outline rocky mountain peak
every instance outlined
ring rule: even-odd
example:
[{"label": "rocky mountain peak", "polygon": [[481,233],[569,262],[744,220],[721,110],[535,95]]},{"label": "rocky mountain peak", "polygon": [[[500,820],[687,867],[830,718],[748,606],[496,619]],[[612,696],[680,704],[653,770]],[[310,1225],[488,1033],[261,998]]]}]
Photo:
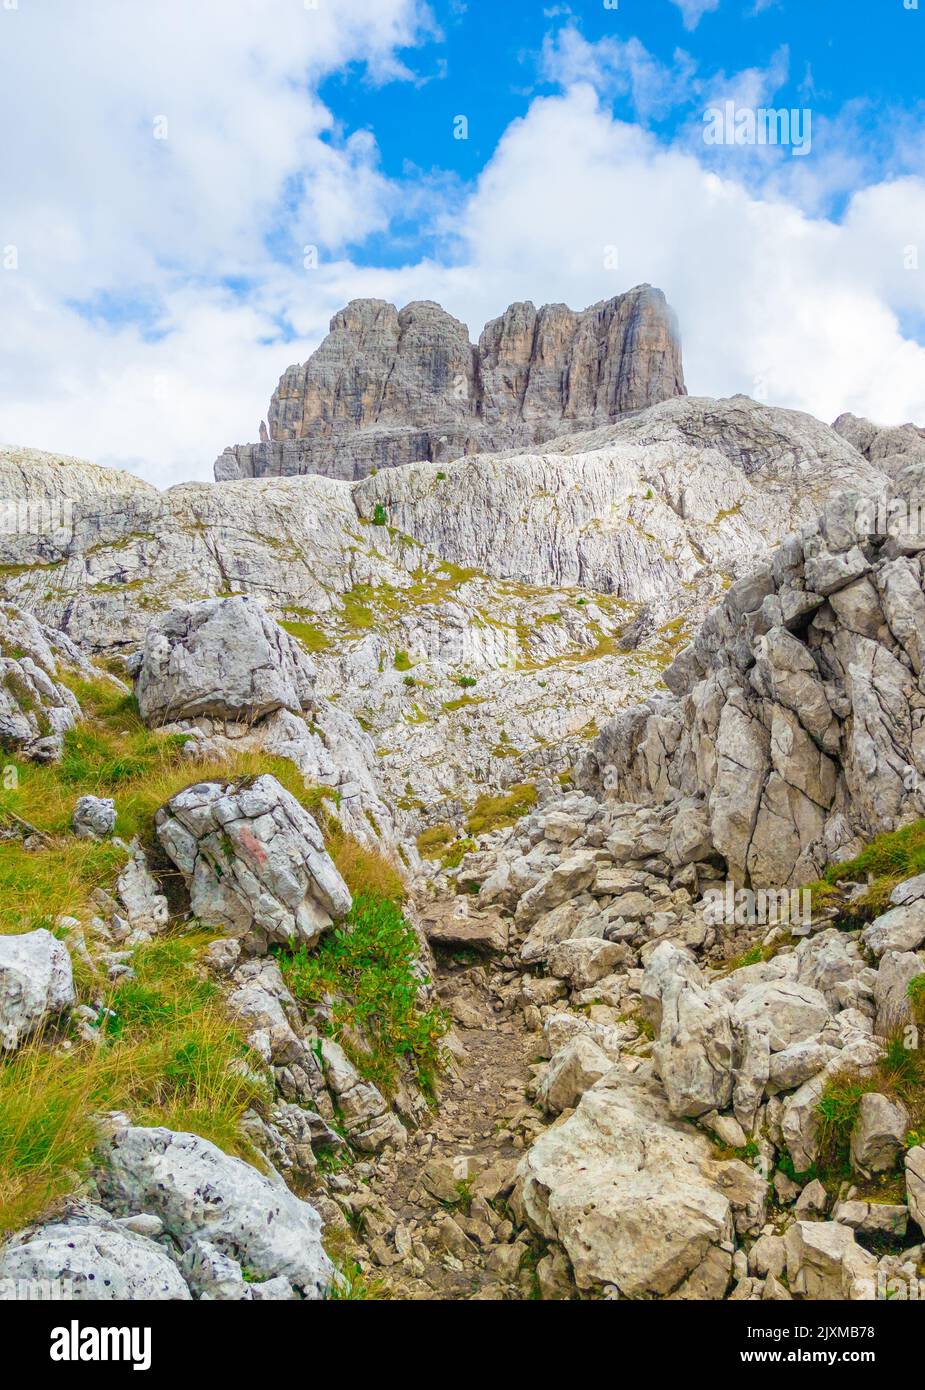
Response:
[{"label": "rocky mountain peak", "polygon": [[676,321],[662,292],[646,285],[578,312],[563,304],[514,303],[484,327],[477,346],[470,342],[467,327],[433,301],[415,301],[400,309],[380,299],[355,299],[332,317],[329,335],[305,364],[288,367],[272,397],[266,429],[261,425],[260,444],[227,448],[215,464],[215,479],[318,473],[345,479],[362,478],[374,470],[417,461],[447,461],[467,454],[538,444],[553,437],[610,423],[628,413],[686,393]]}]

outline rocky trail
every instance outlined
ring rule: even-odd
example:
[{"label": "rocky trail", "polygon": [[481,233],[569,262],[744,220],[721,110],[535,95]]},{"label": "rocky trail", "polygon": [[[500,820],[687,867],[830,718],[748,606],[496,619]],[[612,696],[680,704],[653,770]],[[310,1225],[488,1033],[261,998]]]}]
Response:
[{"label": "rocky trail", "polygon": [[456,1022],[451,1077],[440,1088],[440,1101],[403,1150],[380,1159],[366,1189],[347,1174],[331,1178],[332,1187],[342,1190],[354,1212],[361,1250],[375,1268],[383,1295],[417,1299],[527,1298],[536,1295],[534,1247],[524,1234],[518,1238],[502,1204],[512,1185],[514,1171],[532,1134],[544,1126],[528,1095],[536,1044],[524,1025],[523,1014],[504,997],[502,979],[483,964],[439,954],[435,981],[438,994]]}]

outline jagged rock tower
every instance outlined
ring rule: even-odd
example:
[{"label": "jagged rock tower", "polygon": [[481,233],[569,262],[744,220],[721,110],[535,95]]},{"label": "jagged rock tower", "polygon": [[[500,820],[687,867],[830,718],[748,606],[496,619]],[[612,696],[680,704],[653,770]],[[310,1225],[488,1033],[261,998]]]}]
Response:
[{"label": "jagged rock tower", "polygon": [[467,327],[432,301],[413,302],[400,311],[383,300],[354,300],[332,318],[329,335],[304,365],[291,366],[283,375],[270,403],[269,428],[261,424],[261,443],[228,447],[214,465],[216,480],[315,473],[352,481],[376,470],[419,460],[448,461],[466,454],[538,444],[557,435],[588,429],[686,392],[676,320],[661,291],[645,285],[577,313],[562,304],[515,303],[484,328],[477,346],[470,344]]}]

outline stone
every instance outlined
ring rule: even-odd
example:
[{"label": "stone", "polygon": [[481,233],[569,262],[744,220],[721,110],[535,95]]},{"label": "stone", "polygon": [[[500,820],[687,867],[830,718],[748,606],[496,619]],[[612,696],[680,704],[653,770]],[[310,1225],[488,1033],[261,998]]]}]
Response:
[{"label": "stone", "polygon": [[799,1219],[821,1217],[826,1213],[829,1203],[828,1195],[824,1186],[819,1180],[813,1180],[805,1186],[795,1204],[795,1213]]},{"label": "stone", "polygon": [[814,1038],[810,1038],[771,1055],[769,1059],[768,1088],[773,1093],[791,1091],[822,1072],[837,1055],[837,1049]]},{"label": "stone", "polygon": [[583,1013],[549,1013],[543,1023],[543,1031],[551,1057],[569,1042],[578,1036],[588,1036],[600,1050],[614,1062],[620,1060],[621,1046],[624,1039],[635,1035],[635,1029],[626,1025],[615,1026],[609,1023],[596,1021]]},{"label": "stone", "polygon": [[77,699],[60,678],[59,666],[77,668],[83,676],[91,674],[86,660],[65,636],[41,623],[32,614],[13,604],[0,604],[0,747],[29,761],[43,763],[60,759],[63,750],[64,734],[74,727],[81,713]]},{"label": "stone", "polygon": [[807,1172],[812,1166],[818,1154],[821,1137],[821,1122],[818,1109],[827,1078],[825,1072],[805,1082],[788,1099],[785,1105],[782,1121],[782,1132],[784,1143],[791,1157],[797,1174]]},{"label": "stone", "polygon": [[349,1060],[340,1045],[330,1038],[321,1038],[319,1042],[325,1079],[336,1098],[349,1141],[364,1152],[378,1152],[387,1145],[403,1146],[407,1139],[407,1133],[400,1121],[391,1111],[387,1102],[377,1087],[363,1078]]},{"label": "stone", "polygon": [[155,816],[156,833],[163,848],[180,871],[188,887],[193,914],[207,926],[221,927],[228,935],[242,938],[252,950],[264,950],[269,942],[301,941],[311,946],[334,920],[342,919],[350,912],[352,897],[326,849],[318,823],[273,776],[265,774],[248,781],[198,783],[174,795]]},{"label": "stone", "polygon": [[900,953],[916,951],[925,941],[925,900],[917,900],[905,905],[897,906],[878,917],[861,932],[861,942],[878,960],[888,951]]},{"label": "stone", "polygon": [[422,914],[422,925],[430,945],[446,949],[467,949],[483,954],[503,954],[508,948],[508,923],[497,912],[474,909],[468,899],[459,898],[446,903],[435,903]]},{"label": "stone", "polygon": [[622,944],[589,938],[564,941],[549,950],[547,960],[548,969],[552,975],[568,981],[575,990],[587,989],[606,977],[625,960],[625,948]]},{"label": "stone", "polygon": [[0,1250],[0,1300],[17,1299],[20,1280],[52,1288],[61,1280],[61,1290],[56,1296],[80,1301],[189,1301],[193,1295],[179,1268],[165,1247],[117,1222],[99,1208],[79,1207],[63,1216],[13,1237]]},{"label": "stone", "polygon": [[781,1278],[786,1268],[787,1256],[785,1241],[779,1236],[766,1233],[754,1242],[748,1252],[748,1268],[751,1273],[763,1279],[770,1275],[777,1279]]},{"label": "stone", "polygon": [[135,849],[119,874],[116,891],[119,903],[127,918],[131,931],[151,935],[158,933],[169,924],[169,909],[166,896],[161,893],[157,882],[149,868],[143,850]]},{"label": "stone", "polygon": [[[646,1075],[624,1076],[616,1068],[585,1093],[572,1116],[541,1134],[519,1167],[520,1204],[527,1221],[543,1238],[556,1241],[569,1256],[578,1290],[613,1284],[626,1298],[666,1297],[696,1273],[714,1246],[723,1254],[734,1228],[729,1200],[710,1179],[707,1171],[713,1150],[709,1139],[672,1117],[660,1088]],[[722,1297],[728,1282],[731,1259],[727,1254],[701,1289],[702,1297]]]},{"label": "stone", "polygon": [[335,1274],[321,1243],[321,1220],[313,1208],[290,1192],[280,1180],[274,1182],[243,1161],[226,1154],[201,1137],[160,1128],[128,1127],[117,1131],[95,1176],[103,1202],[116,1214],[145,1211],[158,1215],[169,1233],[184,1248],[203,1240],[259,1277],[268,1279],[283,1275],[308,1299],[322,1299]]},{"label": "stone", "polygon": [[227,1301],[237,1301],[249,1298],[249,1287],[245,1280],[241,1266],[237,1261],[206,1240],[196,1239],[185,1249],[181,1262],[181,1267],[189,1286],[199,1297]]},{"label": "stone", "polygon": [[551,948],[560,942],[584,936],[601,939],[607,923],[595,905],[579,896],[568,900],[542,914],[531,926],[520,948],[520,959],[523,965],[533,965],[545,961]]},{"label": "stone", "polygon": [[925,959],[911,952],[898,952],[887,950],[881,958],[874,985],[874,997],[876,1005],[876,1032],[884,1038],[893,1030],[906,1024],[911,1017],[908,989],[909,984],[925,972]]},{"label": "stone", "polygon": [[587,1035],[579,1034],[554,1054],[537,1090],[537,1101],[550,1114],[573,1108],[588,1089],[611,1069],[614,1063]]},{"label": "stone", "polygon": [[891,1239],[902,1240],[906,1237],[909,1213],[907,1206],[874,1201],[846,1200],[836,1204],[832,1214],[833,1220],[862,1234],[873,1236],[885,1236]]},{"label": "stone", "polygon": [[502,316],[486,325],[476,348],[470,344],[466,327],[434,303],[417,301],[400,310],[381,300],[354,300],[332,318],[329,335],[304,366],[292,366],[283,376],[270,404],[267,442],[227,449],[215,464],[216,479],[317,472],[338,478],[359,478],[377,470],[424,459],[444,461],[482,450],[537,443],[554,435],[598,425],[684,392],[679,343],[672,315],[660,291],[643,286],[579,313],[560,305],[511,304]]},{"label": "stone", "polygon": [[16,1049],[31,1035],[71,1007],[76,1001],[71,960],[67,947],[44,928],[19,935],[0,935],[0,1049],[10,1052]]},{"label": "stone", "polygon": [[751,1023],[762,1026],[767,1032],[771,1053],[780,1052],[816,1036],[822,1031],[831,1016],[825,999],[819,991],[792,981],[780,980],[756,985],[745,992],[734,1006],[734,1014],[737,1022],[743,1025]]},{"label": "stone", "polygon": [[739,1149],[746,1147],[747,1135],[737,1120],[732,1116],[719,1114],[715,1112],[709,1112],[700,1117],[701,1125],[715,1135],[718,1141],[728,1148]]},{"label": "stone", "polygon": [[919,1145],[910,1149],[905,1155],[905,1170],[908,1208],[911,1217],[917,1224],[921,1232],[925,1236],[925,1146]]},{"label": "stone", "polygon": [[78,838],[102,839],[113,833],[116,822],[116,812],[115,801],[110,798],[100,798],[90,795],[79,798],[75,805],[72,817],[72,828]]},{"label": "stone", "polygon": [[147,631],[136,681],[136,695],[144,722],[155,727],[180,720],[211,716],[255,723],[276,710],[288,710],[296,714],[312,707],[315,670],[303,648],[266,613],[254,598],[244,595],[177,606],[156,620]]},{"label": "stone", "polygon": [[666,1091],[671,1112],[676,1116],[696,1117],[711,1111],[723,1111],[731,1103],[734,1085],[735,1039],[730,1008],[709,993],[682,979],[676,979],[663,992],[661,1029],[654,1055]]},{"label": "stone", "polygon": [[857,1286],[872,1285],[875,1278],[876,1258],[857,1244],[854,1233],[850,1228],[831,1221],[796,1221],[788,1230],[785,1237],[788,1283],[794,1296],[817,1300],[842,1300],[857,1296]]},{"label": "stone", "polygon": [[900,1155],[905,1150],[905,1139],[910,1123],[910,1117],[906,1107],[877,1092],[866,1092],[860,1099],[856,1121],[851,1133],[850,1152],[852,1165],[866,1175],[888,1172],[895,1168]]}]

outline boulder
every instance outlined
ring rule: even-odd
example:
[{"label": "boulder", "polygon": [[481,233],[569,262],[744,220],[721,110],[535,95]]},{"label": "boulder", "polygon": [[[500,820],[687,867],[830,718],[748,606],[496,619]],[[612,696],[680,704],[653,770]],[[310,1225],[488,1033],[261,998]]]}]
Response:
[{"label": "boulder", "polygon": [[574,1108],[587,1090],[610,1070],[614,1063],[588,1035],[578,1034],[554,1054],[537,1089],[537,1102],[549,1113],[559,1113],[564,1110]]},{"label": "boulder", "polygon": [[[515,1196],[527,1221],[545,1239],[557,1241],[568,1253],[580,1291],[611,1284],[627,1298],[665,1298],[706,1267],[710,1272],[700,1296],[718,1298],[726,1292],[731,1270],[732,1209],[729,1200],[708,1175],[714,1148],[706,1137],[672,1117],[660,1087],[646,1068],[629,1077],[616,1067],[585,1093],[572,1116],[543,1133],[520,1163]],[[715,1264],[707,1262],[714,1251],[720,1257]]]},{"label": "boulder", "polygon": [[734,1006],[735,1020],[742,1025],[753,1024],[761,1026],[767,1033],[772,1054],[819,1035],[831,1016],[823,994],[811,987],[787,980],[780,980],[756,985],[745,992]]},{"label": "boulder", "polygon": [[326,850],[318,823],[273,776],[264,775],[234,783],[198,783],[176,794],[156,814],[156,832],[162,846],[180,870],[189,889],[193,914],[207,925],[221,927],[227,935],[242,937],[252,949],[263,950],[269,942],[301,941],[311,945],[334,920],[344,918],[352,906],[350,893]]},{"label": "boulder", "polygon": [[857,1244],[853,1230],[833,1221],[796,1221],[788,1230],[785,1237],[788,1282],[791,1292],[798,1297],[815,1300],[840,1300],[873,1297],[877,1259]]},{"label": "boulder", "polygon": [[905,1162],[907,1201],[910,1215],[925,1236],[925,1146],[919,1145],[907,1151]]},{"label": "boulder", "polygon": [[250,1165],[227,1154],[200,1137],[159,1127],[127,1127],[116,1132],[95,1175],[102,1200],[117,1216],[143,1212],[158,1215],[168,1233],[184,1250],[203,1240],[264,1280],[283,1275],[308,1299],[321,1299],[334,1278],[334,1270],[321,1244],[322,1223],[314,1208],[291,1193],[279,1179],[272,1181]]},{"label": "boulder", "polygon": [[877,1092],[868,1092],[861,1097],[856,1121],[851,1134],[850,1153],[853,1166],[865,1175],[888,1172],[895,1168],[900,1155],[905,1148],[905,1140],[910,1121],[909,1113],[904,1106]]},{"label": "boulder", "polygon": [[157,619],[147,631],[136,680],[136,694],[143,719],[152,726],[209,716],[254,723],[278,709],[298,714],[312,707],[315,668],[303,648],[266,613],[254,598],[244,595],[179,605]]},{"label": "boulder", "polygon": [[710,993],[677,977],[662,994],[662,1023],[657,1046],[654,1053],[656,1064],[666,1090],[670,1110],[675,1116],[696,1117],[713,1110],[724,1111],[732,1101],[736,1052],[736,1043],[729,1006]]},{"label": "boulder", "polygon": [[79,798],[75,805],[72,817],[72,829],[78,838],[102,839],[113,833],[116,822],[116,808],[113,798],[101,798],[89,795]]},{"label": "boulder", "polygon": [[878,960],[888,951],[902,953],[916,951],[925,941],[925,900],[918,899],[905,905],[894,907],[874,920],[861,934],[861,942]]},{"label": "boulder", "polygon": [[76,1001],[71,960],[67,947],[43,928],[20,935],[0,935],[0,1050],[12,1051],[44,1024],[71,1007]]},{"label": "boulder", "polygon": [[167,1248],[110,1217],[103,1209],[90,1207],[78,1207],[66,1215],[13,1237],[0,1251],[0,1300],[14,1300],[23,1296],[19,1289],[20,1281],[49,1288],[48,1296],[83,1301],[189,1301],[192,1296],[188,1285]]},{"label": "boulder", "polygon": [[624,945],[591,938],[584,938],[565,941],[551,948],[548,955],[548,969],[554,977],[568,980],[572,987],[579,990],[589,988],[614,971],[616,967],[625,961],[626,949]]},{"label": "boulder", "polygon": [[876,1032],[883,1037],[888,1036],[891,1031],[908,1023],[911,1017],[908,989],[910,982],[925,973],[925,960],[920,956],[911,952],[898,952],[887,950],[882,956],[874,985],[874,997],[876,1005]]}]

